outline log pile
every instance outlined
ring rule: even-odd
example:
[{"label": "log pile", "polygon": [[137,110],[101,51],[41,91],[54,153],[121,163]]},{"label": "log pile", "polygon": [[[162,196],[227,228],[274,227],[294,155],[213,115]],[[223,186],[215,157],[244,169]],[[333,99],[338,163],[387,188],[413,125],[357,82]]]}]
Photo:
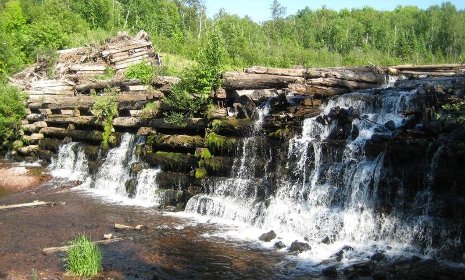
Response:
[{"label": "log pile", "polygon": [[237,91],[246,90],[269,89],[285,90],[285,92],[292,93],[299,95],[321,97],[338,95],[359,90],[379,87],[386,83],[388,79],[388,75],[403,75],[409,77],[429,76],[434,77],[447,77],[465,74],[465,64],[446,64],[444,65],[404,65],[385,67],[377,67],[373,66],[361,67],[308,68],[285,69],[281,68],[257,67],[257,66],[245,69],[244,72],[227,72],[223,74],[224,87],[228,93],[226,98],[233,98],[238,95],[242,95]]},{"label": "log pile", "polygon": [[106,62],[117,70],[121,70],[126,68],[143,60],[153,63],[158,62],[159,56],[154,53],[152,43],[150,42],[148,34],[141,30],[133,39],[121,33],[116,39],[106,44],[105,49],[101,53]]},{"label": "log pile", "polygon": [[385,72],[390,75],[401,75],[418,76],[441,77],[447,77],[459,75],[465,75],[465,64],[440,64],[438,65],[401,65],[388,67],[384,68]]}]

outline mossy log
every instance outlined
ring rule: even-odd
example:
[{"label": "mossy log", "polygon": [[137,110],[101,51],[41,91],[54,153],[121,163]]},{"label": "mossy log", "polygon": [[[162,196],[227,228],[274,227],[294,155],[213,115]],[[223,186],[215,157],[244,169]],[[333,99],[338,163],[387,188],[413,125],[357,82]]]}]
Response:
[{"label": "mossy log", "polygon": [[91,131],[77,130],[68,130],[66,135],[70,137],[74,140],[82,140],[87,141],[100,143],[103,139],[102,132],[100,131],[95,130]]},{"label": "mossy log", "polygon": [[44,139],[39,142],[39,147],[41,150],[45,150],[53,152],[58,152],[60,146],[62,145],[63,141],[58,139],[48,138]]},{"label": "mossy log", "polygon": [[193,118],[185,119],[180,123],[175,123],[169,122],[164,118],[156,118],[158,119],[153,119],[149,121],[149,126],[157,129],[166,130],[181,131],[198,133],[202,133],[208,125],[208,120],[204,118]]},{"label": "mossy log", "polygon": [[156,134],[150,136],[147,142],[152,145],[155,149],[159,149],[182,150],[193,150],[199,147],[205,146],[203,137],[199,136],[179,135],[172,135]]},{"label": "mossy log", "polygon": [[248,119],[243,119],[230,118],[226,119],[220,119],[214,120],[211,124],[211,130],[216,133],[221,135],[230,136],[244,136],[248,134],[251,128],[252,120]]},{"label": "mossy log", "polygon": [[217,156],[209,158],[202,160],[202,165],[205,169],[208,176],[228,176],[231,174],[234,161],[234,159],[230,157],[220,157]]},{"label": "mossy log", "polygon": [[49,137],[64,139],[67,135],[67,131],[65,128],[49,127],[45,127],[40,130],[40,134],[41,132],[44,136]]},{"label": "mossy log", "polygon": [[195,166],[196,159],[192,155],[188,154],[171,152],[165,152],[159,151],[155,153],[148,153],[143,155],[143,159],[147,162],[153,167],[160,167],[163,171],[184,172],[186,173],[192,170]]},{"label": "mossy log", "polygon": [[193,179],[192,178],[189,174],[182,173],[168,172],[162,172],[157,175],[156,180],[156,181],[158,188],[163,189],[180,189],[185,190],[193,183]]},{"label": "mossy log", "polygon": [[231,155],[235,153],[239,140],[238,138],[234,137],[228,137],[219,135],[214,132],[211,132],[206,135],[205,142],[206,145],[211,152],[216,155]]},{"label": "mossy log", "polygon": [[49,115],[45,120],[49,126],[53,126],[53,124],[69,124],[85,126],[94,125],[100,125],[96,117],[90,116],[83,116],[75,117],[67,115]]},{"label": "mossy log", "polygon": [[31,124],[25,124],[21,126],[24,132],[31,133],[35,133],[39,132],[41,128],[47,127],[47,123],[43,121],[38,121],[40,122],[35,122]]}]

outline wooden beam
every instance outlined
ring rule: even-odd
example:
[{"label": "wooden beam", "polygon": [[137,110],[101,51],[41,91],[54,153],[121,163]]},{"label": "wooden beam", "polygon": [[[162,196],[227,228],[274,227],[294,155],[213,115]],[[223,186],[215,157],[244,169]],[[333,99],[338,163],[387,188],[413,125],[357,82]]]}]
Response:
[{"label": "wooden beam", "polygon": [[25,203],[20,204],[6,205],[0,206],[0,210],[3,209],[7,209],[22,208],[29,207],[54,205],[53,204],[52,202],[38,201],[33,201],[35,202]]},{"label": "wooden beam", "polygon": [[[72,245],[68,245],[70,246],[66,246],[54,247],[45,248],[41,251],[46,255],[51,254],[59,252],[65,252],[69,250],[69,249],[73,247]],[[102,245],[107,244],[118,242],[122,241],[124,239],[120,238],[116,238],[112,239],[108,239],[96,241],[94,243]]]}]

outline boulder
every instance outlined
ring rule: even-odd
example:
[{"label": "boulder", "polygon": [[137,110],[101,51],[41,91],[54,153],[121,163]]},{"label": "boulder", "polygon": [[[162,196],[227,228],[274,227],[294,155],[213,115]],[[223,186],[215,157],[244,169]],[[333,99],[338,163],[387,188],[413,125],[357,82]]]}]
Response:
[{"label": "boulder", "polygon": [[239,96],[234,99],[233,108],[236,110],[237,114],[237,118],[242,119],[244,118],[249,119],[251,118],[254,111],[256,107],[255,103],[253,102],[251,98],[246,95],[241,95],[243,96]]},{"label": "boulder", "polygon": [[305,242],[293,241],[289,249],[290,252],[297,253],[302,253],[302,252],[311,250],[311,248],[309,244]]},{"label": "boulder", "polygon": [[259,237],[259,240],[266,242],[270,242],[271,240],[275,239],[277,235],[276,234],[272,229],[271,231],[264,233]]},{"label": "boulder", "polygon": [[280,249],[282,249],[286,247],[286,245],[281,241],[277,241],[279,242],[275,242],[274,247],[275,248],[279,250]]}]

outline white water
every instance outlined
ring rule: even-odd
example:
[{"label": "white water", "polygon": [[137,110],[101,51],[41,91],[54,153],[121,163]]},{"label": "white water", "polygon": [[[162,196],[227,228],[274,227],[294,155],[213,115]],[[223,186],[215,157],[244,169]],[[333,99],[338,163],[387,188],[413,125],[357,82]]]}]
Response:
[{"label": "white water", "polygon": [[[313,249],[300,255],[316,263],[329,258],[347,244],[357,250],[345,253],[346,262],[352,258],[359,259],[382,250],[388,254],[406,254],[419,252],[418,248],[412,245],[420,234],[418,231],[424,223],[414,220],[405,221],[402,213],[393,212],[389,214],[380,213],[376,208],[378,204],[378,187],[383,174],[384,153],[380,153],[375,159],[367,159],[364,153],[364,145],[375,134],[390,136],[392,132],[383,125],[390,120],[398,127],[402,125],[404,120],[401,114],[414,106],[412,99],[415,92],[386,92],[381,95],[374,95],[368,91],[349,94],[330,101],[324,109],[322,116],[327,115],[336,107],[349,109],[360,114],[361,118],[352,120],[352,125],[358,127],[359,133],[355,138],[346,140],[340,161],[328,159],[328,150],[325,146],[326,140],[338,129],[336,120],[324,125],[317,117],[304,120],[302,134],[289,141],[288,158],[284,168],[293,173],[297,180],[293,180],[284,176],[280,180],[276,194],[270,197],[266,203],[256,195],[258,181],[268,178],[253,178],[252,174],[255,157],[254,145],[255,137],[246,138],[242,146],[242,150],[234,165],[234,177],[208,185],[208,193],[191,198],[186,207],[186,211],[212,217],[224,222],[248,225],[251,230],[246,230],[242,227],[235,233],[222,233],[230,236],[244,238],[247,231],[251,239],[256,238],[265,231],[274,230],[286,245],[297,239],[307,241]],[[266,115],[259,114],[260,118],[254,128],[258,131]],[[331,244],[321,243],[324,238],[330,238]]]},{"label": "white water", "polygon": [[54,177],[65,178],[71,180],[78,180],[83,181],[79,189],[102,198],[111,202],[121,203],[127,205],[134,205],[144,207],[151,207],[159,205],[158,188],[156,181],[156,176],[162,171],[158,169],[143,169],[137,176],[137,181],[136,192],[134,198],[130,198],[126,190],[126,184],[132,177],[130,173],[130,165],[138,161],[135,151],[135,136],[126,132],[122,137],[120,146],[110,149],[104,162],[99,168],[95,175],[91,176],[88,171],[88,163],[82,148],[76,143],[71,143],[61,146],[59,152],[57,159],[52,161],[51,167],[51,172]]},{"label": "white water", "polygon": [[55,177],[62,178],[74,181],[83,181],[88,175],[88,163],[86,157],[82,148],[78,146],[78,143],[72,142],[60,147],[57,159],[52,158],[52,162],[50,166],[51,174]]}]

